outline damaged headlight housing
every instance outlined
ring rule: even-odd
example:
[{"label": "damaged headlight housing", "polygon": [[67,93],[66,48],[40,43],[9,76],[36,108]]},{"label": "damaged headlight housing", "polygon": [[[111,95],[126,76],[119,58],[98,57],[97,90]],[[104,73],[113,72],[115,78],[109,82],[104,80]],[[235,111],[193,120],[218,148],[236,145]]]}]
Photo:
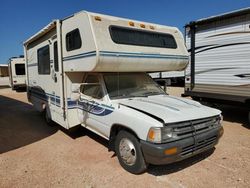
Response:
[{"label": "damaged headlight housing", "polygon": [[220,115],[214,118],[213,121],[213,126],[222,126],[223,118],[223,117],[220,113]]}]

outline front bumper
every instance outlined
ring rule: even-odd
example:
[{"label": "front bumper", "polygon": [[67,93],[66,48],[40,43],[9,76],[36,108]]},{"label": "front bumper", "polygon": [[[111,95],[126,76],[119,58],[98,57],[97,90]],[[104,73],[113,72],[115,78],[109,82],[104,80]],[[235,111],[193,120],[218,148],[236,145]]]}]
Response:
[{"label": "front bumper", "polygon": [[[223,133],[223,127],[221,126],[217,128],[215,128],[207,132],[203,133],[190,137],[176,141],[168,143],[160,144],[156,144],[144,141],[141,141],[141,146],[146,162],[152,164],[159,165],[163,164],[167,164],[175,162],[180,161],[208,150],[214,147],[218,142]],[[172,148],[177,148],[177,152],[176,153],[171,155],[165,154],[165,151]]]}]

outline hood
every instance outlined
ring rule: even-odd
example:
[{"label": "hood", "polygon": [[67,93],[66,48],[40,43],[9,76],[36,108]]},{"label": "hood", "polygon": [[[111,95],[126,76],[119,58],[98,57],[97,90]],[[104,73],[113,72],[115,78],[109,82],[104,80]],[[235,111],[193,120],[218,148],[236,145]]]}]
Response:
[{"label": "hood", "polygon": [[170,96],[166,95],[157,95],[155,96],[143,97],[137,98],[123,99],[119,100],[119,104],[129,107],[151,116],[156,119],[162,119],[166,123],[171,123],[185,121],[198,119],[210,117],[218,115],[222,112],[219,110],[202,105],[199,103],[192,100],[187,99],[183,98]]}]

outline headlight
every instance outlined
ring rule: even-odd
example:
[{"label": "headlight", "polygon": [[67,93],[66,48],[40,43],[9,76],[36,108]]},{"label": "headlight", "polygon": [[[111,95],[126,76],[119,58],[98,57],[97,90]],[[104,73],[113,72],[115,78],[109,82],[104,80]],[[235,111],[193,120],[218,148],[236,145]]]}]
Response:
[{"label": "headlight", "polygon": [[162,130],[162,140],[163,142],[169,140],[169,139],[174,137],[173,130],[172,128],[167,127],[163,127]]},{"label": "headlight", "polygon": [[168,139],[173,138],[174,134],[173,136],[173,130],[172,128],[164,127],[158,128],[160,127],[151,127],[148,133],[147,140],[148,141],[155,143],[161,143],[168,140]]}]

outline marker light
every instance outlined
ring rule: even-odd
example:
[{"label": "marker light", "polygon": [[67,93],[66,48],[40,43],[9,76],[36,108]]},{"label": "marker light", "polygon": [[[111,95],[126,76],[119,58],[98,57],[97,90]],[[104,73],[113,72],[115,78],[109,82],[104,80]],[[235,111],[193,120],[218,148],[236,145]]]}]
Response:
[{"label": "marker light", "polygon": [[168,155],[172,155],[177,153],[177,148],[176,147],[172,147],[174,148],[166,149],[164,152],[164,154]]},{"label": "marker light", "polygon": [[95,16],[95,20],[100,21],[101,21],[101,17],[97,16]]},{"label": "marker light", "polygon": [[140,24],[141,29],[142,28],[145,28],[146,27],[145,24]]},{"label": "marker light", "polygon": [[156,28],[153,26],[149,26],[150,29],[154,30]]},{"label": "marker light", "polygon": [[135,26],[134,22],[130,21],[129,24],[131,26]]},{"label": "marker light", "polygon": [[161,143],[161,129],[159,128],[152,127],[151,129],[150,127],[150,131],[149,129],[147,140],[154,143]]}]

